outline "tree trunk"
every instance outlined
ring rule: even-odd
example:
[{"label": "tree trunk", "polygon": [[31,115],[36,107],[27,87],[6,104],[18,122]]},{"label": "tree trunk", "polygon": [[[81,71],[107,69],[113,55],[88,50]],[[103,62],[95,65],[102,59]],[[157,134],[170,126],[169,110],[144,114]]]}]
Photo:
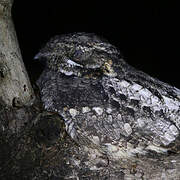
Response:
[{"label": "tree trunk", "polygon": [[19,48],[17,39],[14,27],[11,16],[11,9],[13,2],[13,0],[0,0],[0,99],[4,104],[9,106],[22,104],[26,104],[33,98],[34,94],[24,65],[22,59],[21,53]]}]

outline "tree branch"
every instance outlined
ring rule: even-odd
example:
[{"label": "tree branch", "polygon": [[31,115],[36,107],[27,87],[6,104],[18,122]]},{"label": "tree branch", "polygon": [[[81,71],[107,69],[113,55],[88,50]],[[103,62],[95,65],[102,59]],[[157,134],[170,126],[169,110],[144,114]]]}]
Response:
[{"label": "tree branch", "polygon": [[0,0],[0,98],[6,105],[11,106],[15,103],[12,102],[17,102],[23,104],[27,104],[29,101],[34,95],[33,90],[30,83],[22,58],[17,39],[16,34],[13,23],[11,17],[11,9],[13,2],[13,0]]}]

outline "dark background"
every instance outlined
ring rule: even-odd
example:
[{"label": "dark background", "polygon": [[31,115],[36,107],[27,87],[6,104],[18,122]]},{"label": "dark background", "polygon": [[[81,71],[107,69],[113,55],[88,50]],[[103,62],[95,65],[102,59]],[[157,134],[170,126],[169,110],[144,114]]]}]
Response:
[{"label": "dark background", "polygon": [[178,62],[180,58],[179,51],[179,34],[180,30],[179,25],[179,7],[176,1],[152,2],[142,1],[94,1],[85,1],[83,2],[75,0],[53,0],[49,1],[41,0],[15,0],[13,8],[13,17],[21,50],[26,67],[33,80],[34,80],[33,75],[39,74],[41,67],[38,62],[32,59],[44,43],[48,41],[50,37],[59,34],[82,31],[89,32],[93,32],[104,37],[119,48],[127,62],[133,66],[165,82],[167,82],[179,88],[180,88],[179,72],[180,72]]}]

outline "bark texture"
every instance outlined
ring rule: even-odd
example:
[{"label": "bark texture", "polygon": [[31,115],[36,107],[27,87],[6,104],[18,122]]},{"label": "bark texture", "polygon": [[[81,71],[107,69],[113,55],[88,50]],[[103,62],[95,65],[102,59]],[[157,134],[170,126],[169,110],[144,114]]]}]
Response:
[{"label": "bark texture", "polygon": [[[97,153],[94,149],[86,148],[74,142],[71,137],[66,134],[63,119],[57,114],[43,111],[41,104],[38,102],[30,107],[16,108],[12,108],[8,109],[4,108],[0,105],[1,112],[0,115],[0,120],[14,117],[14,119],[25,119],[27,123],[21,131],[15,132],[9,131],[8,128],[7,122],[0,122],[4,125],[0,130],[0,179],[4,179],[47,180],[59,180],[63,179],[72,180],[150,180],[148,179],[157,180],[180,180],[180,154],[172,154],[161,156],[152,155],[151,157],[140,157],[132,162],[127,163],[125,159],[121,159],[121,161],[108,160],[107,158],[101,157],[101,161],[96,157]],[[9,126],[14,127],[15,130],[17,127],[10,123]],[[98,166],[96,165],[99,160]]]},{"label": "bark texture", "polygon": [[32,100],[33,94],[33,90],[30,83],[25,67],[22,60],[21,54],[18,43],[14,27],[11,17],[11,9],[13,2],[13,0],[0,0],[0,98],[5,104],[9,106],[28,103],[31,98]]}]

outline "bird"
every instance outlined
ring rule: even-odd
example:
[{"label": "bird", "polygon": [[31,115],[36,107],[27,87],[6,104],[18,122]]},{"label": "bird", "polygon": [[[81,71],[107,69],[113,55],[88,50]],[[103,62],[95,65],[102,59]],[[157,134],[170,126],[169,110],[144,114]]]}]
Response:
[{"label": "bird", "polygon": [[172,152],[178,153],[180,121],[180,90],[149,75],[129,65],[124,59],[120,50],[104,38],[93,33],[79,32],[74,33],[62,34],[51,38],[47,43],[37,54],[34,58],[45,64],[44,69],[37,82],[44,107],[47,111],[56,112],[62,117],[66,127],[66,131],[74,141],[81,145],[99,150],[111,157],[115,159],[128,158],[139,156],[149,156],[153,154],[160,155]]}]

